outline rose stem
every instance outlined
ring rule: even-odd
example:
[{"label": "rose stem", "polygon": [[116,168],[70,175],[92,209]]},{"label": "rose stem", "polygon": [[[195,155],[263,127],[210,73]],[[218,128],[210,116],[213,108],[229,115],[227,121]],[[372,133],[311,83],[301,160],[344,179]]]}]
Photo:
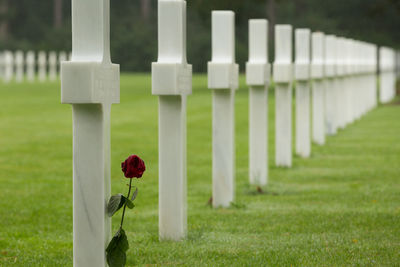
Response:
[{"label": "rose stem", "polygon": [[[120,226],[120,229],[122,229],[122,227],[124,219],[125,211],[127,203],[128,202],[125,202],[122,215]],[[132,178],[130,178],[129,190],[128,192],[127,199],[129,199],[130,194],[131,190]]]}]

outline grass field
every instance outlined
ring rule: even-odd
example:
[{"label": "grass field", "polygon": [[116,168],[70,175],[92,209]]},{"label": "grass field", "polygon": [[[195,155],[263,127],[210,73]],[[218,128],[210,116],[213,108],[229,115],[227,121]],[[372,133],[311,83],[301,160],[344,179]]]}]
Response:
[{"label": "grass field", "polygon": [[[179,243],[158,242],[157,112],[157,98],[151,95],[149,75],[122,75],[121,80],[121,104],[112,106],[112,193],[125,192],[126,187],[119,164],[130,154],[137,153],[146,161],[147,171],[138,184],[140,192],[134,210],[127,212],[124,225],[129,238],[128,265],[167,266],[400,266],[400,105],[381,106],[333,137],[328,137],[325,147],[313,146],[312,158],[308,159],[295,158],[293,169],[274,168],[274,122],[273,91],[270,95],[269,131],[270,179],[265,194],[257,194],[255,188],[248,186],[248,91],[241,76],[241,87],[236,98],[236,150],[237,154],[236,205],[229,209],[213,209],[206,205],[211,193],[211,93],[206,87],[206,76],[194,76],[194,94],[188,99],[188,239]],[[60,105],[60,89],[58,83],[0,85],[0,266],[72,266],[72,118],[70,105]],[[120,216],[116,216],[113,229],[115,231]]]}]

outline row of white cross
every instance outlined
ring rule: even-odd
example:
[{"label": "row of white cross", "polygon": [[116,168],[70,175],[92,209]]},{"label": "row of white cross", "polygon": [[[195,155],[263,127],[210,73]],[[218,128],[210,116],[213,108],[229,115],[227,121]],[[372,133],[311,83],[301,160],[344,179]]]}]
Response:
[{"label": "row of white cross", "polygon": [[[74,266],[106,266],[105,247],[110,239],[110,220],[106,214],[106,204],[110,195],[110,120],[111,104],[119,102],[119,66],[110,62],[109,0],[72,0],[72,38],[73,48],[71,61],[61,63],[62,102],[72,104],[73,119],[73,206]],[[292,163],[292,83],[296,79],[296,153],[303,157],[309,157],[311,138],[318,144],[324,144],[326,134],[332,135],[376,106],[376,46],[361,42],[318,33],[312,33],[307,29],[297,29],[295,35],[296,59],[292,63],[292,27],[288,25],[276,25],[275,60],[273,66],[273,79],[275,83],[276,115],[276,165],[290,167]],[[152,94],[159,96],[159,234],[161,240],[182,240],[187,233],[186,194],[186,112],[187,96],[192,93],[192,67],[186,61],[186,0],[158,0],[158,61],[152,64]],[[235,40],[234,13],[230,11],[213,11],[212,16],[212,60],[208,64],[208,85],[213,95],[213,139],[212,190],[214,207],[227,207],[235,200],[235,141],[234,132],[235,92],[238,88],[239,67],[235,62]],[[249,175],[251,184],[262,186],[266,185],[268,174],[267,148],[268,90],[271,73],[267,50],[267,20],[249,20],[249,60],[246,66],[246,78],[250,91],[249,101],[250,159]],[[394,70],[392,50],[385,48],[381,50],[382,65],[381,102],[390,101],[394,95]]]},{"label": "row of white cross", "polygon": [[35,51],[27,51],[24,55],[24,52],[20,50],[13,52],[7,50],[0,53],[0,78],[4,83],[8,83],[14,80],[18,83],[22,83],[25,79],[29,82],[33,82],[36,78],[36,73],[40,82],[44,82],[48,80],[53,81],[57,79],[60,63],[67,60],[67,53],[62,51],[58,53],[54,51],[49,52],[48,54],[44,51],[39,51],[36,58]]}]

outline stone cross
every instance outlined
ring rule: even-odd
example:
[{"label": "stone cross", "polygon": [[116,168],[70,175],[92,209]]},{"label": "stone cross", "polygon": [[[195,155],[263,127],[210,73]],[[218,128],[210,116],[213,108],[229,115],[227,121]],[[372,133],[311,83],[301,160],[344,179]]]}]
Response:
[{"label": "stone cross", "polygon": [[16,51],[15,54],[15,79],[17,83],[19,83],[23,82],[24,76],[24,55],[22,51]]},{"label": "stone cross", "polygon": [[335,64],[336,72],[335,85],[335,89],[336,97],[334,98],[336,101],[335,106],[335,110],[336,108],[335,114],[337,121],[337,125],[338,129],[344,129],[346,125],[345,120],[345,94],[346,90],[345,83],[345,72],[344,68],[345,64],[344,44],[345,40],[341,37],[336,37],[336,57]]},{"label": "stone cross", "polygon": [[320,32],[313,32],[312,35],[311,48],[312,46],[311,61],[311,67],[312,89],[312,138],[315,143],[319,145],[325,145],[325,98],[324,75],[324,69],[323,71],[325,48],[325,37],[324,33]]},{"label": "stone cross", "polygon": [[5,51],[4,54],[4,82],[7,83],[8,83],[13,79],[14,75],[14,57],[12,52],[10,51]]},{"label": "stone cross", "polygon": [[4,59],[4,51],[0,51],[0,79],[3,80],[4,80],[4,68],[5,64]]},{"label": "stone cross", "polygon": [[351,39],[349,42],[348,53],[348,67],[347,65],[348,78],[347,85],[349,93],[349,102],[350,102],[348,107],[349,119],[349,123],[353,123],[356,118],[356,107],[355,102],[357,101],[357,97],[356,92],[357,88],[356,61],[356,56],[355,56],[357,52],[356,41]]},{"label": "stone cross", "polygon": [[47,56],[45,51],[40,51],[38,55],[38,77],[40,82],[43,82],[47,80]]},{"label": "stone cross", "polygon": [[27,77],[26,77],[29,82],[33,82],[35,79],[35,53],[32,51],[28,51],[26,54],[26,73]]},{"label": "stone cross", "polygon": [[352,98],[352,89],[353,91],[352,83],[352,79],[353,77],[351,71],[352,62],[351,57],[351,50],[352,40],[348,39],[344,39],[343,50],[343,66],[345,78],[344,79],[344,85],[343,85],[345,89],[344,94],[344,121],[345,125],[352,123],[352,111],[353,107]]},{"label": "stone cross", "polygon": [[251,185],[264,186],[267,184],[268,174],[268,89],[270,82],[270,76],[271,70],[268,60],[268,21],[264,19],[253,19],[249,21],[249,60],[246,65],[246,80],[247,84],[250,88],[249,93],[249,179]]},{"label": "stone cross", "polygon": [[296,90],[296,154],[304,158],[310,157],[311,151],[311,142],[310,131],[311,129],[310,114],[310,42],[311,34],[309,29],[295,29],[295,50],[296,54],[295,59],[295,68]]},{"label": "stone cross", "polygon": [[49,77],[50,81],[55,81],[57,78],[57,59],[57,53],[53,51],[52,50],[49,54]]},{"label": "stone cross", "polygon": [[378,77],[377,78],[378,66],[378,46],[374,44],[371,44],[371,51],[369,63],[370,67],[370,76],[371,81],[370,81],[372,89],[371,90],[372,108],[376,107],[378,103],[378,85],[377,81]]},{"label": "stone cross", "polygon": [[397,50],[396,53],[396,76],[399,81],[400,78],[400,50]]},{"label": "stone cross", "polygon": [[354,56],[354,75],[353,94],[353,98],[354,120],[358,120],[361,116],[361,106],[362,98],[365,93],[363,88],[359,88],[362,87],[362,81],[360,78],[361,63],[360,42],[358,41],[354,41],[354,48],[353,52]]},{"label": "stone cross", "polygon": [[336,85],[335,81],[336,73],[336,66],[335,68],[336,60],[336,37],[333,35],[327,35],[325,39],[325,66],[324,66],[326,78],[325,80],[326,84],[325,91],[325,113],[326,133],[329,135],[335,135],[337,132],[337,117],[336,110],[337,112],[336,103],[337,105],[336,96]]},{"label": "stone cross", "polygon": [[367,67],[368,67],[367,63],[369,51],[368,50],[368,44],[365,42],[360,42],[360,50],[359,48],[360,54],[360,82],[361,88],[364,88],[364,92],[361,96],[360,108],[360,112],[361,116],[365,115],[369,110],[370,100],[370,84],[369,75]]},{"label": "stone cross", "polygon": [[110,120],[111,104],[119,102],[119,65],[112,64],[110,56],[109,0],[72,0],[72,45],[73,49],[72,60],[61,64],[61,102],[67,104],[72,104],[73,122],[73,259],[75,267],[83,267],[92,266],[101,267],[106,266],[105,249],[110,240],[111,222],[106,212],[106,206],[110,196]]},{"label": "stone cross", "polygon": [[187,95],[191,94],[192,88],[192,66],[187,63],[186,52],[186,1],[180,0],[158,0],[158,61],[152,64],[152,95],[159,95],[159,236],[160,240],[166,240],[179,241],[186,237],[187,231],[187,174],[186,151],[186,115]]},{"label": "stone cross", "polygon": [[292,81],[293,77],[292,50],[292,25],[275,25],[275,59],[273,67],[273,74],[275,85],[275,160],[277,166],[286,167],[292,167]]},{"label": "stone cross", "polygon": [[212,89],[213,93],[213,120],[212,125],[213,129],[212,146],[213,153],[212,172],[213,189],[212,190],[212,201],[213,207],[229,207],[235,196],[235,110],[235,92],[238,88],[238,77],[239,67],[235,62],[235,14],[231,11],[212,11],[212,61],[208,63],[208,88]]},{"label": "stone cross", "polygon": [[381,77],[379,97],[381,103],[388,103],[394,98],[395,94],[395,56],[394,52],[391,48],[385,47],[380,47],[379,53],[379,57],[380,77]]}]

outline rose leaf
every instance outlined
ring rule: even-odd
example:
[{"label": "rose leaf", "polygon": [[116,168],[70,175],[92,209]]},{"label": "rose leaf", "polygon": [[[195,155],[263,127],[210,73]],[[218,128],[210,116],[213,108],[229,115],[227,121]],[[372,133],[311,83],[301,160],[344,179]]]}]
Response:
[{"label": "rose leaf", "polygon": [[110,267],[121,267],[125,266],[126,262],[126,252],[129,248],[129,244],[124,230],[120,229],[115,235],[110,242],[106,249],[106,254],[107,262]]},{"label": "rose leaf", "polygon": [[138,194],[138,189],[136,186],[136,189],[133,194],[131,198],[131,201],[134,201],[136,198]]},{"label": "rose leaf", "polygon": [[107,213],[109,217],[112,217],[125,203],[126,199],[122,194],[119,194],[112,196],[109,201],[107,207]]},{"label": "rose leaf", "polygon": [[135,206],[132,201],[126,198],[125,198],[127,206],[129,209],[133,209]]}]

